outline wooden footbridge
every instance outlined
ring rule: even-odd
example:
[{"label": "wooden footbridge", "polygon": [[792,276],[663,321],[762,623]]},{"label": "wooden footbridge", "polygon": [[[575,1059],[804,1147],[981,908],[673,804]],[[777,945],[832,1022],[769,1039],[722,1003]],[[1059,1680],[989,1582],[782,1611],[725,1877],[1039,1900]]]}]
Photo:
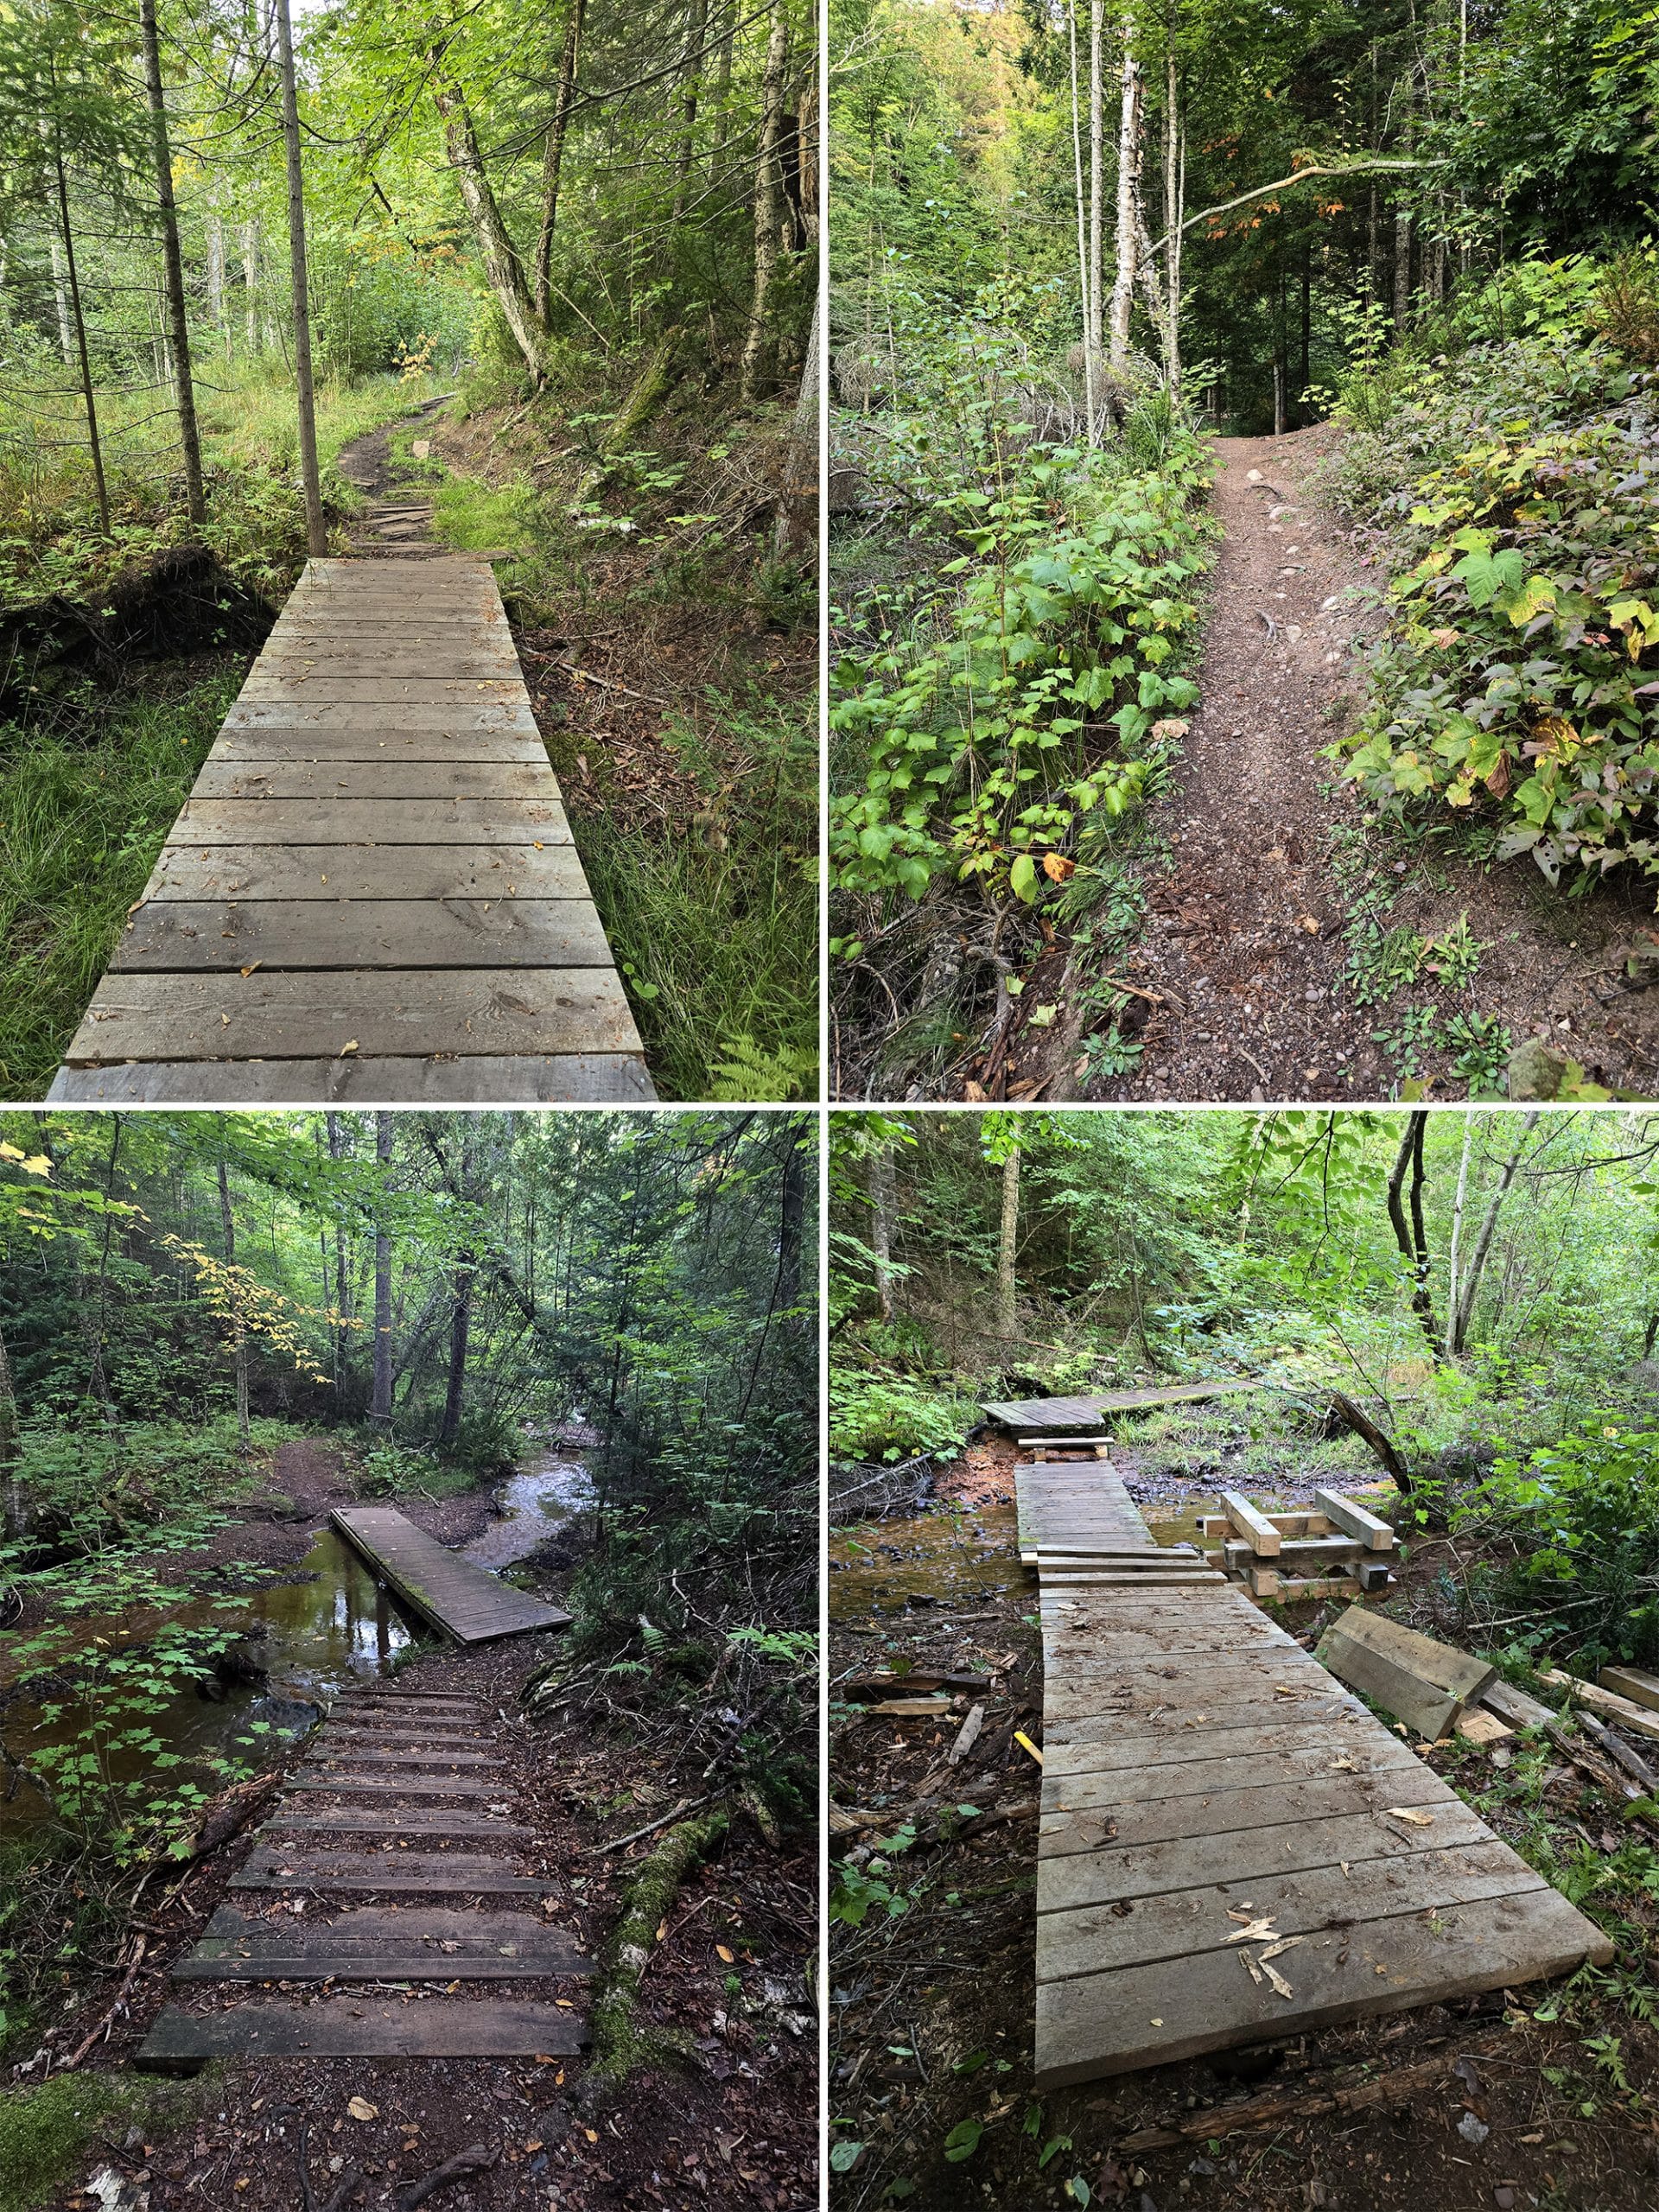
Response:
[{"label": "wooden footbridge", "polygon": [[1194,1549],[1157,1546],[1092,1429],[1071,1442],[1039,1441],[1017,1475],[1020,1550],[1041,1577],[1045,1760],[1037,1892],[1036,2081],[1052,2088],[1558,1974],[1614,1955],[1609,1940],[1523,1862],[1391,1731]]},{"label": "wooden footbridge", "polygon": [[365,1557],[378,1575],[420,1617],[463,1645],[531,1631],[568,1626],[570,1614],[515,1588],[493,1573],[439,1544],[396,1509],[379,1505],[334,1509],[330,1516],[333,1525]]},{"label": "wooden footbridge", "polygon": [[570,2056],[584,2047],[588,2031],[573,1992],[592,1968],[576,1941],[550,1917],[551,1878],[536,1835],[512,1813],[510,1774],[487,1707],[477,1697],[387,1687],[367,1688],[338,1704],[315,1738],[246,1862],[193,1950],[175,1967],[173,1997],[156,2019],[135,2062],[147,2070],[193,2073],[214,2058]]},{"label": "wooden footbridge", "polygon": [[485,560],[435,552],[416,559],[312,559],[248,677],[176,821],[48,1095],[54,1103],[529,1103],[566,1100],[652,1100],[641,1043],[574,844],[559,791],[539,735],[493,575]]}]

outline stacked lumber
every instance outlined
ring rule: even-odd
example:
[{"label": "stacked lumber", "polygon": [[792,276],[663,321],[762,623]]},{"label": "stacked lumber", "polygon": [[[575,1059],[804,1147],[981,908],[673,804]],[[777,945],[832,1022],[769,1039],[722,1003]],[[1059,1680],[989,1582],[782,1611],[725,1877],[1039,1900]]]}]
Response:
[{"label": "stacked lumber", "polygon": [[1198,1531],[1207,1540],[1221,1539],[1219,1548],[1205,1554],[1231,1579],[1244,1583],[1253,1596],[1285,1601],[1380,1592],[1389,1586],[1398,1541],[1392,1527],[1341,1492],[1320,1488],[1313,1510],[1272,1514],[1261,1510],[1238,1492],[1223,1491],[1224,1514],[1202,1517]]}]

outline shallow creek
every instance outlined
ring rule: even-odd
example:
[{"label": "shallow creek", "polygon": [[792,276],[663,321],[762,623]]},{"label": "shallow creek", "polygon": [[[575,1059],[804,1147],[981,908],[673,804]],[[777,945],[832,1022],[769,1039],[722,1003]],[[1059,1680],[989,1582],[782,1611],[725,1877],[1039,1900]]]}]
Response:
[{"label": "shallow creek", "polygon": [[[191,1627],[230,1626],[258,1666],[260,1681],[214,1682],[210,1694],[188,1689],[146,1719],[157,1752],[194,1759],[235,1752],[254,1723],[290,1741],[307,1734],[340,1696],[356,1684],[393,1675],[402,1663],[442,1642],[380,1582],[360,1555],[330,1528],[323,1529],[287,1577],[232,1599],[209,1592],[166,1608],[137,1606],[110,1613],[78,1615],[60,1630],[66,1649],[103,1639],[113,1655],[143,1644],[167,1622]],[[579,1452],[530,1439],[531,1457],[497,1493],[495,1516],[463,1554],[494,1572],[524,1558],[592,1500],[588,1471]],[[27,1763],[32,1749],[71,1742],[85,1731],[87,1710],[78,1701],[43,1722],[39,1703],[18,1695],[6,1703],[0,1722],[7,1748]],[[0,1837],[21,1835],[47,1821],[48,1810],[36,1789],[22,1783],[8,1801],[0,1789]],[[17,1673],[4,1636],[0,1636],[0,1689]],[[111,1761],[116,1778],[128,1780],[141,1770],[136,1756]]]}]

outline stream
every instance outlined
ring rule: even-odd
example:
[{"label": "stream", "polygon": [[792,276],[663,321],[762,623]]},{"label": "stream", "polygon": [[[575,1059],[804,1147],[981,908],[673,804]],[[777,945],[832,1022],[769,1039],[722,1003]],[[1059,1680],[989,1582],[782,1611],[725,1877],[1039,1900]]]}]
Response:
[{"label": "stream", "polygon": [[[211,1592],[165,1608],[135,1606],[104,1614],[78,1614],[65,1627],[79,1647],[101,1637],[114,1654],[142,1645],[167,1621],[187,1626],[232,1625],[257,1658],[263,1679],[182,1691],[146,1720],[155,1741],[148,1755],[196,1759],[235,1753],[254,1724],[291,1741],[305,1736],[343,1694],[368,1681],[387,1678],[423,1651],[445,1648],[442,1641],[378,1580],[366,1563],[331,1527],[316,1533],[305,1556],[275,1580],[231,1600]],[[496,1492],[493,1518],[461,1554],[496,1573],[524,1558],[593,1501],[589,1475],[581,1449],[528,1430],[526,1459]],[[37,1702],[16,1696],[3,1708],[3,1740],[13,1754],[26,1760],[34,1748],[71,1743],[85,1731],[86,1704],[67,1704],[48,1722]],[[20,1839],[46,1824],[49,1813],[38,1791],[23,1783],[8,1799],[0,1789],[0,1840]],[[116,1780],[129,1781],[143,1770],[137,1753],[110,1762]],[[0,1635],[0,1686],[15,1672]]]}]

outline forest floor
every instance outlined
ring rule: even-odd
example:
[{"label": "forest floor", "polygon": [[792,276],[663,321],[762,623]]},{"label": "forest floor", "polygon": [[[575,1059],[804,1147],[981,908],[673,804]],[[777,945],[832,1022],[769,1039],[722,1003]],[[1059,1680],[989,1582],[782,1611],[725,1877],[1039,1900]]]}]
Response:
[{"label": "forest floor", "polygon": [[[644,1981],[638,2026],[683,2043],[684,2061],[645,2067],[616,2098],[585,2099],[581,2061],[291,2061],[217,2065],[183,2086],[131,2074],[131,2059],[168,1996],[170,1967],[194,1942],[255,1841],[251,1827],[195,1863],[183,1879],[145,1904],[149,1948],[127,2001],[82,2069],[37,2089],[16,2069],[0,2097],[0,2206],[17,2212],[280,2212],[328,2202],[349,2166],[363,2176],[343,2205],[380,2212],[447,2159],[480,2142],[496,2156],[489,2170],[441,2188],[437,2212],[633,2212],[636,2207],[800,2212],[817,2203],[817,2039],[807,1979],[815,1943],[816,1854],[798,1835],[774,1851],[746,1818],[737,1818],[717,1859],[692,1872],[672,1909]],[[461,1651],[426,1651],[397,1670],[402,1687],[481,1695],[495,1706],[516,1815],[538,1836],[560,1921],[596,1957],[615,1918],[631,1859],[604,1850],[697,1787],[654,1749],[625,1743],[583,1719],[527,1722],[517,1701],[524,1678],[560,1648],[547,1632]],[[297,1561],[329,1506],[353,1495],[334,1446],[319,1439],[283,1446],[270,1469],[281,1518],[264,1517],[257,1498],[219,1532],[194,1565]],[[436,1502],[400,1494],[397,1506],[446,1544],[464,1541],[491,1517],[485,1489]],[[556,1602],[585,1541],[567,1523],[514,1580]],[[57,2048],[73,2047],[104,2020],[119,1989],[117,1974],[85,1987],[58,2024]],[[274,1779],[304,1756],[299,1745],[268,1770]],[[308,2177],[301,2181],[300,2129],[308,2133]],[[367,2120],[348,2110],[354,2098],[373,2110]]]},{"label": "forest floor", "polygon": [[[1468,838],[1452,824],[1407,836],[1372,822],[1323,752],[1357,724],[1363,703],[1363,651],[1378,626],[1378,594],[1387,575],[1381,538],[1336,514],[1322,488],[1340,434],[1322,425],[1279,437],[1217,439],[1212,512],[1224,531],[1211,583],[1199,698],[1170,788],[1149,808],[1142,838],[1148,909],[1141,941],[1115,970],[1141,994],[1129,1022],[1143,1049],[1132,1073],[1081,1083],[1073,1068],[1086,1022],[1075,1009],[1049,1033],[1024,1035],[1020,1072],[1052,1100],[1337,1100],[1395,1095],[1412,1082],[1427,1096],[1464,1096],[1471,1084],[1500,1096],[1508,1046],[1544,1038],[1609,1090],[1641,1096],[1659,1091],[1659,994],[1645,990],[1656,943],[1651,897],[1618,879],[1584,897],[1552,887],[1526,857],[1500,866],[1468,857]],[[1026,1006],[1073,993],[1063,942],[1027,986]]]},{"label": "forest floor", "polygon": [[[866,2146],[836,2189],[844,2212],[865,2212],[901,2200],[924,2212],[951,2212],[969,2200],[991,2208],[1100,2202],[1147,2212],[1217,2204],[1247,2212],[1639,2212],[1659,2196],[1659,2038],[1605,1985],[1574,1993],[1556,2018],[1544,1989],[1522,1988],[1033,2096],[1036,1769],[1012,1738],[1014,1726],[1041,1742],[1042,1664],[1030,1579],[1013,1552],[1013,1445],[986,1435],[941,1474],[936,1509],[923,1518],[832,1533],[830,1783],[833,1804],[879,1814],[865,1840],[885,1837],[961,1798],[992,1817],[966,1839],[893,1855],[888,1880],[910,1900],[899,1918],[874,1905],[860,1929],[832,1929],[830,2107],[836,2141]],[[944,1781],[933,1780],[944,1738],[930,1722],[877,1720],[835,1694],[843,1678],[906,1663],[991,1676],[981,1750]],[[1396,2107],[1319,2113],[1230,2132],[1223,2108],[1266,2096],[1313,2097],[1391,2070],[1427,2066]],[[1547,1820],[1570,1854],[1582,1835],[1604,1852],[1619,1847],[1599,1794],[1563,1767],[1541,1806],[1482,1811],[1511,1844],[1526,1820]],[[1414,1549],[1389,1608],[1433,1625],[1445,1601],[1446,1551]],[[1197,1488],[1166,1466],[1141,1476],[1135,1449],[1115,1455],[1132,1492],[1163,1514],[1178,1513]],[[1428,1755],[1455,1787],[1479,1787],[1484,1758],[1465,1746]],[[1329,1466],[1304,1482],[1246,1486],[1263,1503],[1305,1507]],[[1306,1604],[1274,1612],[1306,1645],[1314,1643],[1328,1609]],[[949,2133],[969,2120],[986,2123],[983,2141],[963,2163],[946,2161]],[[1135,2148],[1138,2134],[1179,2128],[1179,2144]]]}]

